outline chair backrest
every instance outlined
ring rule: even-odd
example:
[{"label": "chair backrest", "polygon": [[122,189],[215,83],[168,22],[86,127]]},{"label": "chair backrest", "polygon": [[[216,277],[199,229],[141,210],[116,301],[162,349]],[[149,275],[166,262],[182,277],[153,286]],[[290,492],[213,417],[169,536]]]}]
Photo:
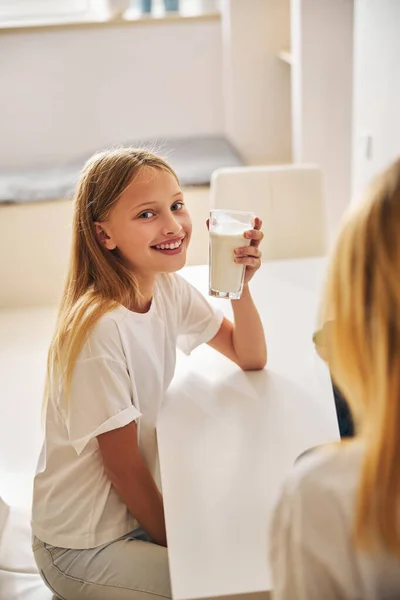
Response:
[{"label": "chair backrest", "polygon": [[327,241],[326,210],[324,201],[321,170],[316,165],[285,165],[281,166],[266,166],[227,168],[217,170],[212,174],[210,208],[254,211],[263,221],[263,229],[265,237],[263,243],[263,255],[265,259],[285,259],[301,257],[324,256],[327,250]]}]

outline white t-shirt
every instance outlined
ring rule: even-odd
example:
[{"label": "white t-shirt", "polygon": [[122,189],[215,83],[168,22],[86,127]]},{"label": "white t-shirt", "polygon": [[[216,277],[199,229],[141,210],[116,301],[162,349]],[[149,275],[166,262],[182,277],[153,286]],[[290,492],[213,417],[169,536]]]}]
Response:
[{"label": "white t-shirt", "polygon": [[105,474],[96,436],[126,425],[136,419],[138,423],[138,442],[141,453],[158,486],[160,487],[156,433],[157,415],[165,393],[174,375],[177,344],[187,355],[197,346],[212,339],[219,330],[224,315],[214,309],[201,294],[181,277],[174,275],[158,277],[150,310],[144,314],[132,312],[122,306],[102,317],[91,333],[80,355],[73,372],[70,397],[67,404],[62,404],[62,392],[48,404],[46,419],[45,436],[34,483],[32,530],[39,539],[54,546],[81,549],[97,547],[135,529],[139,524],[129,512]]},{"label": "white t-shirt", "polygon": [[271,542],[271,559],[273,578],[273,600],[394,600],[400,598],[400,560],[379,549],[375,555],[354,549],[351,538],[355,511],[355,503],[363,453],[361,442],[353,442],[341,448],[317,450],[299,460],[287,482],[273,519]]}]

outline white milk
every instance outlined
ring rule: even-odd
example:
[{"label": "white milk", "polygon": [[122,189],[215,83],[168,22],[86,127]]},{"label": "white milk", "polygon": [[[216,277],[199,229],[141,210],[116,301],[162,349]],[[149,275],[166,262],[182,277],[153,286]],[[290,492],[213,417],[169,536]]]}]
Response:
[{"label": "white milk", "polygon": [[250,245],[250,240],[243,237],[243,234],[249,227],[238,232],[237,225],[230,231],[215,230],[210,232],[210,288],[215,291],[229,293],[235,293],[240,291],[241,287],[243,274],[245,266],[234,262],[235,255],[233,249]]}]

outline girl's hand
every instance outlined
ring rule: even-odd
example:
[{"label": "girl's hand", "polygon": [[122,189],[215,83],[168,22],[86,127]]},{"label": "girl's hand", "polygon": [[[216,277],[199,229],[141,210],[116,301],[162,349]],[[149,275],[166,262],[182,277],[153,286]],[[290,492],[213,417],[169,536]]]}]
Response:
[{"label": "girl's hand", "polygon": [[251,240],[250,246],[243,247],[235,249],[235,263],[246,265],[244,284],[247,284],[261,265],[261,260],[262,254],[258,247],[264,236],[261,230],[262,222],[257,216],[254,221],[254,229],[244,232],[244,237]]}]

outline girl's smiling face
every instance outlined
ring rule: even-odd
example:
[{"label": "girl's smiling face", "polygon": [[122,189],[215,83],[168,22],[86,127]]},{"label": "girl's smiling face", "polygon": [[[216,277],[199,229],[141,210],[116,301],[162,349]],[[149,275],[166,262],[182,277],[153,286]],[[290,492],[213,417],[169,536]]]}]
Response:
[{"label": "girl's smiling face", "polygon": [[189,214],[184,204],[183,193],[176,179],[166,170],[156,168],[144,167],[121,195],[112,210],[107,221],[95,224],[98,237],[102,245],[109,250],[117,249],[128,265],[136,275],[146,278],[164,272],[173,272],[182,268],[186,260],[186,251],[191,236],[192,226]]}]

